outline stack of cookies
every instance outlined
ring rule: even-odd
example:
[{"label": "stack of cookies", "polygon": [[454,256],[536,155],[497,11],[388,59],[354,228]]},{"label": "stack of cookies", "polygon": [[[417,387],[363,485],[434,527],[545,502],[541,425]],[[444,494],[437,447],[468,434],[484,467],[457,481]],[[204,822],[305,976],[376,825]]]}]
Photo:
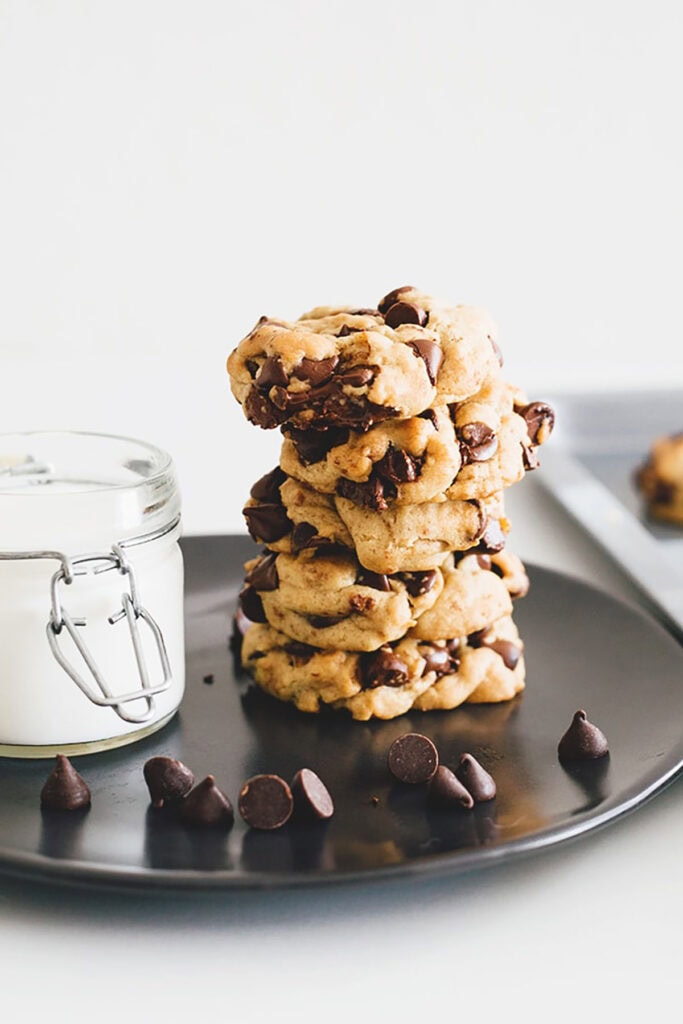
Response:
[{"label": "stack of cookies", "polygon": [[409,286],[389,292],[374,309],[317,307],[294,323],[262,318],[231,354],[227,363],[232,389],[249,420],[264,429],[280,428],[284,437],[279,466],[254,483],[244,512],[250,533],[266,550],[248,564],[241,599],[242,662],[263,690],[310,713],[325,705],[348,710],[355,719],[393,718],[410,710],[452,709],[464,702],[495,702],[510,699],[524,687],[523,645],[512,618],[512,600],[525,594],[529,583],[522,562],[504,546],[509,525],[504,513],[503,491],[538,465],[536,449],[550,435],[555,417],[549,405],[529,401],[503,379],[495,326],[486,312],[467,306],[451,307]]}]

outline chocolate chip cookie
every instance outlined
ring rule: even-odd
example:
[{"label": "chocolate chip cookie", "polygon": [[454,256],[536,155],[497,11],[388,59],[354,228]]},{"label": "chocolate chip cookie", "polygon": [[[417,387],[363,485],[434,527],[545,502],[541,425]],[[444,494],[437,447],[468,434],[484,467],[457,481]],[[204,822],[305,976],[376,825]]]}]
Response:
[{"label": "chocolate chip cookie", "polygon": [[646,500],[648,514],[654,518],[663,520],[683,526],[683,432],[659,438],[654,443],[646,461],[636,472],[635,481],[638,488]]}]

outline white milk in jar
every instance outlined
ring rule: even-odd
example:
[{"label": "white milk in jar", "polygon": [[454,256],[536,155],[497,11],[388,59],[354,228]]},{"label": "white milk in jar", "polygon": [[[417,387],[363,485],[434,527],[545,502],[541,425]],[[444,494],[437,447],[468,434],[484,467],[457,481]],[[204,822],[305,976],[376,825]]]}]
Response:
[{"label": "white milk in jar", "polygon": [[139,441],[103,435],[53,432],[0,435],[0,756],[41,757],[57,753],[83,753],[122,745],[147,735],[164,725],[178,709],[184,690],[183,568],[178,540],[180,533],[180,497],[172,461],[164,451]]}]

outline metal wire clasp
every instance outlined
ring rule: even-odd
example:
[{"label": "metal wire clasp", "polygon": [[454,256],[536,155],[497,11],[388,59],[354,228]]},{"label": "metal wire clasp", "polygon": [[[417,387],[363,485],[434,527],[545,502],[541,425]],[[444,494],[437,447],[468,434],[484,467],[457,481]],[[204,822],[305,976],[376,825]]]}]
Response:
[{"label": "metal wire clasp", "polygon": [[[168,689],[171,683],[172,675],[163,635],[156,621],[140,602],[135,574],[122,546],[114,543],[111,552],[81,555],[62,560],[61,566],[53,575],[51,581],[51,612],[47,627],[47,638],[54,657],[88,699],[98,706],[112,708],[124,722],[143,723],[151,718],[155,709],[154,696]],[[141,685],[141,689],[115,696],[79,632],[87,625],[86,619],[72,617],[61,602],[60,587],[70,585],[75,577],[91,575],[98,576],[110,570],[116,570],[127,579],[128,591],[121,594],[121,608],[107,618],[112,627],[125,618],[133,645]],[[152,633],[162,670],[162,683],[151,685],[140,633],[140,622],[144,622]],[[78,671],[63,652],[59,638],[64,630],[70,636],[98,689],[94,688]],[[137,714],[125,709],[122,705],[144,699],[145,709]]]}]

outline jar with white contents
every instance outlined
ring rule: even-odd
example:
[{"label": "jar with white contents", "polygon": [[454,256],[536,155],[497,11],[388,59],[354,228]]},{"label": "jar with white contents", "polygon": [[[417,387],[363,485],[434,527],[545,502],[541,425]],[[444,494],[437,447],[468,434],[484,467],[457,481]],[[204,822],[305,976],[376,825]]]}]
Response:
[{"label": "jar with white contents", "polygon": [[128,744],[161,728],[176,712],[184,692],[183,566],[180,545],[180,494],[170,455],[149,444],[127,438],[85,433],[35,432],[0,435],[0,756],[43,757],[56,753],[86,753]]}]

